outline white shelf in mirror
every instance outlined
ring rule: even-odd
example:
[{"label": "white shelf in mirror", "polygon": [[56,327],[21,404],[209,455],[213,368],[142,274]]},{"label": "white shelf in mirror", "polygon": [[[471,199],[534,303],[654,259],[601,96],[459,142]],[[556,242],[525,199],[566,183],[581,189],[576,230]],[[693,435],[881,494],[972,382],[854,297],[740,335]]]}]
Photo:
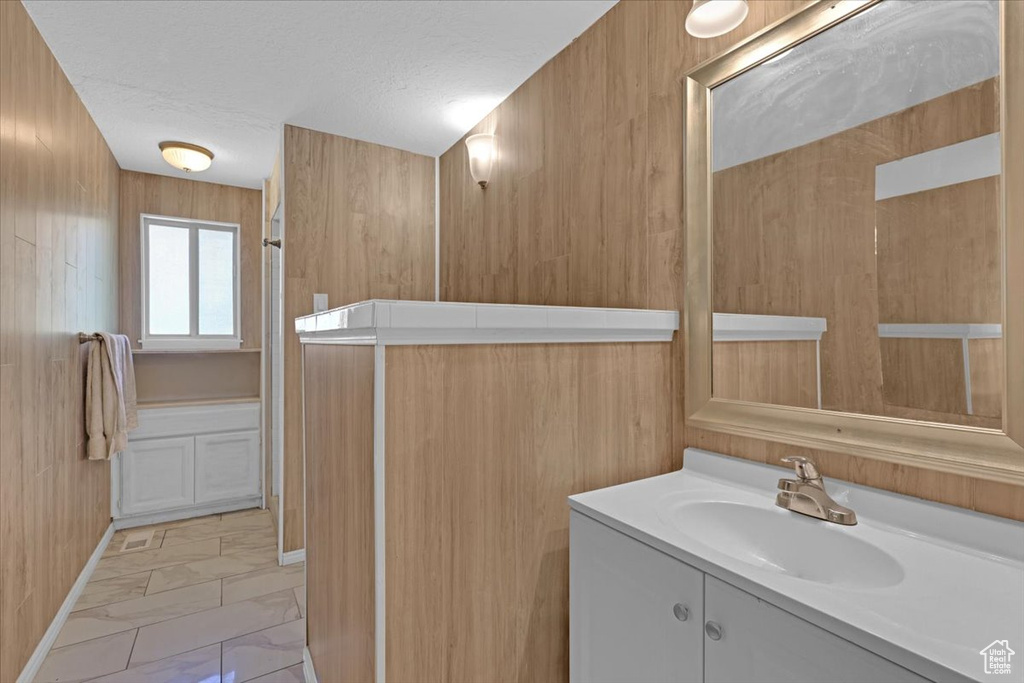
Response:
[{"label": "white shelf in mirror", "polygon": [[718,313],[713,315],[713,342],[779,341],[794,340],[820,341],[821,337],[827,329],[826,318],[814,317]]},{"label": "white shelf in mirror", "polygon": [[295,329],[304,343],[378,344],[385,345],[531,343],[669,342],[679,323],[678,311],[441,302],[382,300],[369,300],[295,319]]},{"label": "white shelf in mirror", "polygon": [[875,173],[875,200],[879,201],[1000,175],[1001,171],[1000,144],[1000,134],[996,132],[909,156],[876,166]]},{"label": "white shelf in mirror", "polygon": [[879,336],[886,338],[923,338],[946,339],[997,339],[1002,337],[1002,324],[979,323],[899,324],[879,324]]}]

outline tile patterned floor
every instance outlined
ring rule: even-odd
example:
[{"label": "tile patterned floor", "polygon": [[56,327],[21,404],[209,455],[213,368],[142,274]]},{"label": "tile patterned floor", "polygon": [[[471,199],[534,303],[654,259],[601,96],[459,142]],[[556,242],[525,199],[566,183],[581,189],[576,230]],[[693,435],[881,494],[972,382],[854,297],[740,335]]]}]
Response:
[{"label": "tile patterned floor", "polygon": [[37,676],[36,682],[171,683],[303,683],[301,660],[304,635],[305,592],[303,564],[278,567],[275,534],[269,511],[249,510],[146,527],[154,530],[153,542],[145,549],[120,551],[127,535],[142,529],[118,531],[114,536]]}]

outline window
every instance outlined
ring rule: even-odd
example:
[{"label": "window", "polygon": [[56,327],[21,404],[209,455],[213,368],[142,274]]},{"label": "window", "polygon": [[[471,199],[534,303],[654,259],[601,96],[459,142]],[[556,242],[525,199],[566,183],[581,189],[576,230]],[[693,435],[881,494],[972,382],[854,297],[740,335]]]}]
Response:
[{"label": "window", "polygon": [[142,348],[161,350],[203,350],[236,349],[240,346],[239,301],[239,225],[145,215],[141,216],[142,268]]}]

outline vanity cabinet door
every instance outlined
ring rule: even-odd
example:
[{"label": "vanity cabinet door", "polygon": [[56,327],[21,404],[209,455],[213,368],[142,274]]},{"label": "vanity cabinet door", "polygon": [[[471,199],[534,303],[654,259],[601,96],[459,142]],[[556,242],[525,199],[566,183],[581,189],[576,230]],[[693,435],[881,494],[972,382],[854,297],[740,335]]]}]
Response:
[{"label": "vanity cabinet door", "polygon": [[877,683],[927,682],[923,678],[852,643],[713,577],[705,576],[705,682],[710,683],[738,683],[760,681],[786,681],[792,683]]},{"label": "vanity cabinet door", "polygon": [[627,681],[648,683],[701,681],[703,672],[702,657],[702,608],[703,574],[679,561],[577,512],[572,512],[570,519],[570,681],[585,683],[620,683]]}]

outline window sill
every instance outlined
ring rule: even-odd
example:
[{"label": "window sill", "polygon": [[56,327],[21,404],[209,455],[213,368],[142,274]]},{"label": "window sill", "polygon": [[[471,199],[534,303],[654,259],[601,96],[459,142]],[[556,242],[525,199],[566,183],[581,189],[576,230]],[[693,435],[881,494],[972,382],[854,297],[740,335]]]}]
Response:
[{"label": "window sill", "polygon": [[242,339],[205,339],[201,340],[187,339],[170,339],[164,340],[144,339],[140,341],[142,352],[196,352],[194,353],[221,351],[236,351],[240,350]]},{"label": "window sill", "polygon": [[218,354],[238,354],[261,353],[261,348],[217,349],[187,349],[165,350],[141,349],[133,349],[133,355],[137,356],[156,355],[191,355]]}]

